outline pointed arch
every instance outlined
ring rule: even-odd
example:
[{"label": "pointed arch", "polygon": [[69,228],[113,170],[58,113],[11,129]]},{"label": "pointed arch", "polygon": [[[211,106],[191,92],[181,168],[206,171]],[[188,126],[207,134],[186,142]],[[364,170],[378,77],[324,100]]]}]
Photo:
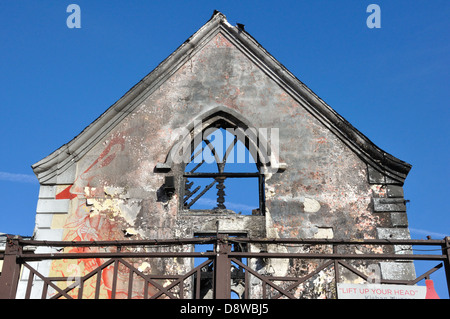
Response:
[{"label": "pointed arch", "polygon": [[[178,165],[176,172],[182,172],[184,185],[180,186],[180,197],[182,209],[187,210],[192,209],[193,205],[202,198],[205,203],[208,196],[202,197],[206,193],[213,194],[217,188],[217,195],[213,201],[210,197],[208,203],[214,206],[206,210],[242,212],[244,205],[240,202],[226,201],[225,198],[229,198],[238,183],[249,183],[248,194],[252,194],[252,198],[256,201],[246,208],[245,214],[264,214],[265,207],[264,198],[264,178],[274,158],[266,129],[256,128],[243,116],[235,111],[222,106],[218,106],[203,113],[197,117],[188,125],[184,129],[181,137],[172,147],[167,156],[165,164],[167,168],[173,168]],[[197,157],[205,152],[209,152],[212,166],[204,165],[205,161],[204,156],[196,162]],[[244,165],[244,170],[227,170],[231,163],[238,165]],[[245,155],[239,154],[238,146],[241,152],[245,148]],[[238,161],[245,157],[244,163]],[[230,159],[235,156],[237,161]],[[215,141],[218,137],[221,141]],[[229,187],[225,190],[225,184]],[[201,167],[210,169],[199,169]],[[248,164],[252,162],[253,166]]]},{"label": "pointed arch", "polygon": [[160,165],[170,169],[174,164],[189,163],[191,154],[202,141],[202,136],[218,128],[223,128],[234,133],[238,140],[244,144],[255,160],[261,172],[265,173],[270,172],[275,172],[283,166],[279,161],[277,146],[278,146],[278,136],[270,140],[266,128],[258,128],[250,123],[243,115],[231,109],[221,106],[217,106],[197,116],[193,121],[183,128],[179,138],[172,146],[166,157],[164,164]]}]

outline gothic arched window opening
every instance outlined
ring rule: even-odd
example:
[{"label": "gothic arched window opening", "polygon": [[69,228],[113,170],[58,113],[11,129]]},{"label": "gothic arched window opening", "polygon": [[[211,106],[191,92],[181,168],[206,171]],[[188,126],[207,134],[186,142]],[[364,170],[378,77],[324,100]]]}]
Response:
[{"label": "gothic arched window opening", "polygon": [[264,215],[264,176],[261,172],[261,167],[256,152],[249,151],[249,142],[248,137],[242,134],[236,134],[236,130],[218,127],[205,130],[201,140],[197,145],[192,144],[190,161],[185,168],[184,176],[185,186],[183,202],[184,209],[218,212],[231,211],[235,213],[246,215]]}]

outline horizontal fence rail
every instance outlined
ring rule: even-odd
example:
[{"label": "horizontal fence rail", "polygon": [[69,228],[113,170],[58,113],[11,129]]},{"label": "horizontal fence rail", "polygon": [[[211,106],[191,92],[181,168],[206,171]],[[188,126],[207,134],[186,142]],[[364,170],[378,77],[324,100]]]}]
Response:
[{"label": "horizontal fence rail", "polygon": [[[313,289],[310,281],[324,273],[332,277],[332,282],[327,284],[327,296],[337,298],[336,287],[345,272],[368,282],[370,275],[360,270],[364,262],[389,262],[436,261],[441,262],[416,278],[407,280],[379,279],[380,284],[414,285],[444,267],[447,287],[450,288],[450,251],[449,236],[442,240],[366,239],[360,240],[312,239],[278,239],[235,237],[217,234],[217,236],[158,240],[66,241],[39,241],[8,235],[4,251],[0,252],[0,259],[3,263],[0,276],[0,299],[18,299],[19,285],[23,285],[21,298],[65,299],[80,298],[160,298],[171,299],[186,298],[193,299],[210,298],[229,299],[233,294],[241,298],[300,298],[307,287]],[[426,247],[427,254],[415,254],[413,247]],[[370,252],[369,247],[379,247],[378,253]],[[358,247],[361,251],[352,253],[350,247]],[[285,268],[283,275],[272,269]],[[71,272],[77,267],[83,271]]]}]

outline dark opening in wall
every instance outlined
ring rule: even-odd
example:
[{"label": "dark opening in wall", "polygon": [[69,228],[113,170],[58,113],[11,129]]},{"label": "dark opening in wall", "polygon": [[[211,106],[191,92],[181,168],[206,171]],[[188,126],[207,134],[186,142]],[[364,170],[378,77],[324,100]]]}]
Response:
[{"label": "dark opening in wall", "polygon": [[[214,283],[218,281],[213,279],[216,275],[214,270],[216,266],[214,261],[205,257],[196,257],[194,260],[194,267],[200,267],[200,272],[196,272],[194,276],[194,289],[193,293],[201,299],[209,299],[214,297]],[[241,265],[248,266],[248,259],[237,257],[236,259],[239,263],[232,261],[230,263],[230,273],[231,277],[230,290],[230,299],[243,299],[247,290],[247,296],[249,287],[245,287],[246,269]],[[207,243],[194,244],[194,252],[217,252],[217,248],[215,244]],[[249,250],[247,244],[239,243],[230,243],[230,251],[235,252],[245,252]],[[229,238],[238,237],[247,237],[247,233],[220,233],[221,236],[225,235]],[[207,238],[213,237],[220,234],[206,233],[198,233],[193,235],[198,238],[206,237]]]}]

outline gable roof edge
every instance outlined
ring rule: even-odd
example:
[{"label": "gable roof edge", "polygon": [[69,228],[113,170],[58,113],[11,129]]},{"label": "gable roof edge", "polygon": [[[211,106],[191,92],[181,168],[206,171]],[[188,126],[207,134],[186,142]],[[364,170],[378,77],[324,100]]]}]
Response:
[{"label": "gable roof edge", "polygon": [[215,11],[209,21],[190,37],[152,71],[135,85],[78,135],[69,142],[32,166],[33,170],[41,184],[56,184],[58,175],[66,171],[95,144],[106,135],[141,102],[143,96],[147,96],[148,92],[154,90],[178,68],[198,47],[205,38],[220,27],[238,41],[240,48],[269,73],[271,77],[289,93],[298,102],[317,119],[337,136],[361,158],[370,165],[387,176],[402,184],[411,168],[411,165],[389,154],[378,147],[342,117],[288,70],[267,51],[247,32],[241,28],[231,26],[222,13]]},{"label": "gable roof edge", "polygon": [[63,145],[47,156],[31,166],[32,169],[41,184],[58,184],[57,176],[68,170],[77,160],[89,150],[91,145],[93,145],[106,135],[126,116],[140,103],[140,97],[153,88],[157,87],[163,78],[167,78],[170,71],[177,68],[180,63],[194,51],[196,47],[209,33],[213,31],[222,23],[228,24],[225,17],[222,13],[215,11],[210,20],[183,43],[154,69],[130,89],[126,93],[80,133],[67,143]]},{"label": "gable roof edge", "polygon": [[246,31],[242,29],[232,27],[227,29],[234,37],[239,39],[262,63],[269,67],[275,76],[279,79],[278,83],[286,90],[290,93],[292,97],[304,107],[317,119],[335,134],[361,158],[368,164],[374,168],[402,185],[412,167],[412,165],[399,159],[383,150],[377,146],[367,137],[347,121],[309,88],[276,59]]}]

